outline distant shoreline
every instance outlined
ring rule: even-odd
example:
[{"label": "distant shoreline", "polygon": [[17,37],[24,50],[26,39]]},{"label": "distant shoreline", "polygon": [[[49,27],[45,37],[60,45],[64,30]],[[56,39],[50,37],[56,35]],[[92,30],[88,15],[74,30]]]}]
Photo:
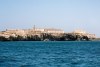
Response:
[{"label": "distant shoreline", "polygon": [[60,29],[48,28],[43,29],[41,28],[35,28],[35,27],[31,29],[18,29],[12,30],[14,29],[10,30],[2,31],[0,33],[0,41],[90,41],[95,39],[95,34],[86,33],[86,32],[81,30],[77,30],[73,32],[69,33],[65,33],[64,31]]},{"label": "distant shoreline", "polygon": [[19,35],[15,37],[11,36],[7,38],[3,36],[0,36],[0,41],[90,41],[95,39],[91,39],[84,35],[81,35],[81,36],[77,34],[69,33],[67,34],[63,33],[65,34],[60,34],[56,36],[55,36],[51,34],[45,33],[46,34],[41,33],[43,34],[39,34],[42,36],[34,35],[24,37]]}]

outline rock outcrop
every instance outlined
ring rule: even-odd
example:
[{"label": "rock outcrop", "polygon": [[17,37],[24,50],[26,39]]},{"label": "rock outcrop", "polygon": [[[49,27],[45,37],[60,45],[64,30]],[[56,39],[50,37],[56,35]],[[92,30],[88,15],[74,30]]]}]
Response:
[{"label": "rock outcrop", "polygon": [[[94,37],[89,37],[88,35],[84,34],[80,33],[82,34],[78,33],[64,33],[63,31],[59,30],[55,31],[57,30],[53,30],[53,32],[50,28],[50,31],[48,30],[47,32],[44,32],[43,33],[43,29],[41,33],[41,31],[37,30],[32,30],[34,29],[30,30],[31,29],[27,30],[8,30],[0,32],[0,41],[88,41],[94,39]],[[51,33],[48,33],[48,32],[49,31]]]}]

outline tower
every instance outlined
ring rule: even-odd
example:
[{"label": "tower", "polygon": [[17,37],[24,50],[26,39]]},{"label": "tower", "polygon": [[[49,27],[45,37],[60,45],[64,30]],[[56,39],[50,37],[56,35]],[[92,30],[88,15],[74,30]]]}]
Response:
[{"label": "tower", "polygon": [[33,28],[34,30],[35,32],[35,24]]}]

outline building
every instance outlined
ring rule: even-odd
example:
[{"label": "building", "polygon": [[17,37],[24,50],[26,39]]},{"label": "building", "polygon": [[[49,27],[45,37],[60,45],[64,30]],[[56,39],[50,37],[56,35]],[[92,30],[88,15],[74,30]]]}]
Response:
[{"label": "building", "polygon": [[61,34],[59,33],[64,33],[64,31],[60,29],[48,28],[49,29],[44,29],[44,32],[47,33],[56,33]]},{"label": "building", "polygon": [[86,34],[86,32],[82,30],[76,30],[74,31],[73,32],[73,33],[80,34]]},{"label": "building", "polygon": [[45,29],[41,28],[33,28],[32,30],[36,32],[40,32],[39,31],[42,33],[64,33],[64,31],[60,29],[48,28],[43,28]]},{"label": "building", "polygon": [[86,36],[89,38],[96,38],[95,34],[91,34],[86,32],[82,30],[75,30],[75,31],[71,33],[73,33]]}]

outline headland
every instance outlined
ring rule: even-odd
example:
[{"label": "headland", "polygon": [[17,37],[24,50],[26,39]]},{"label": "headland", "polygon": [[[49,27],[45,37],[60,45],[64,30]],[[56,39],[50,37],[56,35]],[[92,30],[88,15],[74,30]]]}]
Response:
[{"label": "headland", "polygon": [[94,40],[96,38],[95,35],[95,34],[86,33],[85,31],[80,30],[76,30],[72,32],[67,32],[69,33],[62,31],[64,30],[52,28],[33,28],[31,29],[9,29],[11,30],[6,29],[5,31],[1,31],[0,34],[0,41],[87,41]]}]

